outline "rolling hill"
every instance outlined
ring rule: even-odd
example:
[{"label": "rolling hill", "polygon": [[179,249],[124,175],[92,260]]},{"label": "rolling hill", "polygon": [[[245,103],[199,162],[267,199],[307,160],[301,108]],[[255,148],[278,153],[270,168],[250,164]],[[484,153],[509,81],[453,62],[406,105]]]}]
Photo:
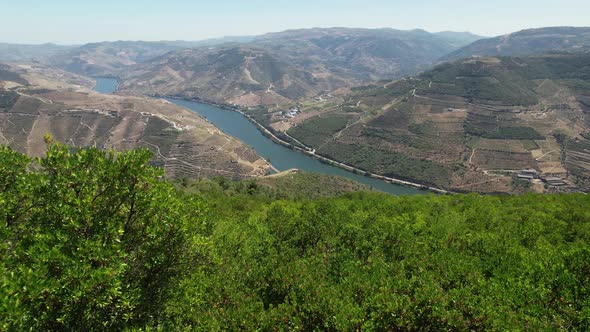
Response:
[{"label": "rolling hill", "polygon": [[227,136],[211,124],[194,113],[165,101],[150,98],[99,94],[90,90],[94,82],[86,78],[38,65],[3,66],[0,71],[0,143],[32,156],[39,156],[45,153],[44,135],[50,133],[53,139],[76,148],[94,146],[103,149],[125,150],[141,147],[149,148],[154,154],[154,164],[163,167],[169,177],[224,176],[239,179],[266,175],[270,165],[253,151],[234,138]]},{"label": "rolling hill", "polygon": [[552,51],[565,52],[563,51],[578,52],[590,50],[590,27],[545,27],[547,28],[529,29],[493,38],[482,39],[478,40],[443,57],[443,61],[454,60],[476,56],[520,56],[540,54]]},{"label": "rolling hill", "polygon": [[440,57],[479,37],[463,33],[446,33],[434,34],[421,30],[404,31],[389,29],[362,29],[333,28],[292,30],[258,36],[248,43],[175,51],[129,68],[120,77],[122,81],[121,90],[126,92],[159,95],[171,95],[202,99],[219,103],[229,103],[247,106],[284,103],[344,87],[382,80],[388,80],[417,72],[428,67]]},{"label": "rolling hill", "polygon": [[[91,43],[73,47],[68,47],[61,51],[46,52],[45,56],[39,60],[45,64],[63,69],[78,74],[95,77],[100,76],[117,76],[121,71],[129,66],[144,62],[163,55],[169,52],[182,49],[250,41],[254,37],[242,36],[237,36],[195,41],[120,41]],[[27,59],[14,59],[14,61]],[[0,44],[0,56],[2,50]]]},{"label": "rolling hill", "polygon": [[4,43],[0,43],[0,61],[8,62],[37,60],[49,57],[59,53],[65,52],[76,47],[77,46],[58,45],[50,43],[34,45]]},{"label": "rolling hill", "polygon": [[558,178],[564,181],[562,188],[589,190],[590,160],[590,56],[577,54],[552,54],[543,56],[477,58],[442,64],[417,76],[406,78],[381,85],[354,88],[351,93],[324,100],[312,99],[300,104],[301,112],[293,118],[272,110],[264,117],[258,116],[266,126],[296,145],[304,145],[321,155],[376,173],[415,181],[457,191],[504,192],[518,192],[526,190],[555,191],[556,187],[544,185],[539,179],[532,182],[520,181],[516,178],[523,169],[534,169],[541,178]]}]

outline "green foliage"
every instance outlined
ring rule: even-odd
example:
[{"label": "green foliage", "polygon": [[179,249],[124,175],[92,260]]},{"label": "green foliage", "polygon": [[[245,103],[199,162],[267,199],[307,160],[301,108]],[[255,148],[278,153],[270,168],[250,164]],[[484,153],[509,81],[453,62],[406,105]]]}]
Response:
[{"label": "green foliage", "polygon": [[160,178],[162,172],[147,165],[150,155],[145,149],[118,154],[89,149],[71,153],[65,146],[51,145],[45,158],[32,160],[5,147],[0,150],[0,330],[345,330],[563,330],[584,331],[590,329],[590,198],[586,195],[479,196],[473,195],[395,197],[376,193],[353,193],[338,197],[312,199],[281,199],[254,182],[204,181],[193,186],[189,180],[178,183],[187,194],[175,190]]},{"label": "green foliage", "polygon": [[298,139],[308,146],[317,147],[330,138],[336,133],[346,127],[349,117],[337,115],[328,116],[318,116],[288,130],[288,134]]},{"label": "green foliage", "polygon": [[[435,184],[443,186],[448,185],[449,177],[449,169],[443,165],[427,160],[410,157],[404,154],[381,149],[375,146],[370,145],[342,144],[331,143],[320,149],[320,153],[358,168],[402,179],[405,179],[425,184]],[[376,130],[372,130],[376,137],[383,132]]]},{"label": "green foliage", "polygon": [[13,91],[1,90],[0,91],[0,108],[10,109],[8,108],[10,108],[15,104],[19,97],[19,94]]},{"label": "green foliage", "polygon": [[177,188],[184,192],[209,196],[232,197],[255,197],[261,200],[290,199],[313,199],[337,196],[350,192],[359,191],[372,191],[372,188],[343,177],[297,171],[296,173],[278,174],[253,180],[231,181],[222,177],[211,178],[211,179],[204,178],[192,180],[186,179],[174,182]]},{"label": "green foliage", "polygon": [[189,216],[192,222],[198,222],[192,217],[199,213],[199,204],[192,198],[180,198],[169,184],[159,181],[162,171],[146,166],[152,154],[145,150],[132,151],[122,154],[106,153],[96,149],[81,150],[71,154],[66,146],[50,145],[46,157],[33,161],[4,147],[0,149],[0,248],[2,258],[0,262],[0,330],[117,330],[144,322],[151,317],[157,316],[167,296],[168,284],[173,276],[178,275],[185,257],[179,255],[185,244],[184,229]]},{"label": "green foliage", "polygon": [[537,98],[533,90],[534,85],[525,77],[515,73],[511,67],[503,63],[501,65],[489,64],[483,61],[465,61],[453,63],[445,63],[421,75],[422,80],[433,82],[432,86],[422,86],[418,93],[443,94],[461,96],[471,101],[480,102],[494,101],[506,105],[532,105],[538,102]]},{"label": "green foliage", "polygon": [[588,198],[582,195],[560,196],[482,197],[475,195],[460,196],[394,197],[376,194],[359,193],[337,198],[298,202],[287,201],[259,202],[255,198],[241,197],[239,201],[222,197],[212,217],[226,216],[212,225],[211,240],[214,245],[215,263],[187,278],[176,295],[174,310],[169,311],[163,326],[172,329],[195,328],[205,330],[486,330],[585,330],[590,327],[588,283],[590,215],[587,210]]},{"label": "green foliage", "polygon": [[483,129],[469,123],[465,124],[465,132],[472,135],[490,139],[501,139],[524,140],[545,140],[545,137],[538,133],[535,129],[531,127],[523,126],[498,127],[493,130],[489,130]]}]

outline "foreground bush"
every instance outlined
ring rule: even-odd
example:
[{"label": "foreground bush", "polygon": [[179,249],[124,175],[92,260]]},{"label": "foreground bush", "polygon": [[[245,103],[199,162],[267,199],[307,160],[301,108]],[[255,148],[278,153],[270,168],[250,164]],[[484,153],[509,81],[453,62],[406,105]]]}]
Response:
[{"label": "foreground bush", "polygon": [[185,195],[160,179],[161,171],[148,167],[149,153],[139,150],[116,155],[89,149],[72,153],[62,146],[51,146],[46,159],[31,160],[6,148],[0,148],[0,279],[0,330],[121,330],[138,329],[195,330],[590,330],[590,199],[585,195],[478,196],[474,195],[397,197],[374,193],[356,193],[338,197],[312,200],[276,199],[268,189],[224,181],[202,181],[180,187]]},{"label": "foreground bush", "polygon": [[182,252],[186,246],[185,227],[189,216],[195,222],[194,215],[199,213],[199,205],[190,199],[183,199],[167,184],[157,179],[162,172],[146,165],[152,155],[147,151],[139,150],[121,154],[105,153],[96,149],[81,150],[71,154],[67,148],[59,145],[51,145],[44,159],[33,160],[0,146],[0,274],[0,330],[89,330],[115,330],[143,323],[161,310],[170,288],[169,282],[172,276],[177,275],[183,261]]}]

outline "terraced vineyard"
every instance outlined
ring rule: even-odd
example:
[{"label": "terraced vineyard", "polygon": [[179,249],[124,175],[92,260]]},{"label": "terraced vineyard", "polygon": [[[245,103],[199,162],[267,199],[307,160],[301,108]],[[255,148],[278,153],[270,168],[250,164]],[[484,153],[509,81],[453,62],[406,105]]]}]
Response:
[{"label": "terraced vineyard", "polygon": [[[235,139],[224,134],[212,125],[194,113],[176,106],[166,101],[147,98],[96,94],[82,86],[72,85],[65,82],[43,85],[31,84],[26,86],[14,81],[0,81],[0,143],[32,156],[42,156],[45,152],[44,136],[50,133],[54,141],[65,143],[74,148],[94,146],[103,149],[126,150],[139,147],[146,147],[154,153],[153,165],[163,166],[169,177],[225,176],[237,179],[265,175],[270,166],[253,151]],[[44,82],[52,79],[37,71],[14,68],[15,72],[10,77],[25,79],[29,82]],[[68,87],[60,89],[53,87],[60,84]]]},{"label": "terraced vineyard", "polygon": [[[300,116],[290,119],[268,124],[277,131],[286,130],[289,135],[307,145],[318,153],[369,171],[459,191],[502,192],[517,192],[523,189],[539,191],[564,191],[589,190],[587,178],[590,174],[588,131],[590,127],[590,54],[552,54],[548,55],[516,58],[475,58],[441,65],[416,77],[407,78],[382,85],[356,88],[347,93],[331,95],[329,100],[314,99],[302,104]],[[537,172],[529,185],[523,186],[517,175],[531,169]],[[547,178],[560,181],[560,186],[548,185]]]}]

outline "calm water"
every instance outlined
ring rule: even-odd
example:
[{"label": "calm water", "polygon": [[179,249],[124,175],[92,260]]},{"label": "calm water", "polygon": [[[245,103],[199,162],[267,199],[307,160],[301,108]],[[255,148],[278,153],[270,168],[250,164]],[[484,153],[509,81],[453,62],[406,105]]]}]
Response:
[{"label": "calm water", "polygon": [[[295,168],[310,172],[320,173],[345,177],[370,186],[379,190],[396,195],[402,195],[425,194],[425,191],[387,183],[383,181],[359,175],[331,165],[324,164],[313,158],[275,143],[266,137],[249,121],[239,113],[206,104],[176,99],[167,99],[172,103],[191,110],[206,118],[212,123],[226,133],[237,138],[254,149],[261,156],[269,160],[280,171]],[[118,84],[116,79],[98,78],[95,90],[104,93],[110,93],[116,90]]]},{"label": "calm water", "polygon": [[96,84],[94,88],[94,90],[100,93],[103,93],[108,94],[116,91],[119,85],[117,80],[112,78],[97,78],[96,80]]}]

